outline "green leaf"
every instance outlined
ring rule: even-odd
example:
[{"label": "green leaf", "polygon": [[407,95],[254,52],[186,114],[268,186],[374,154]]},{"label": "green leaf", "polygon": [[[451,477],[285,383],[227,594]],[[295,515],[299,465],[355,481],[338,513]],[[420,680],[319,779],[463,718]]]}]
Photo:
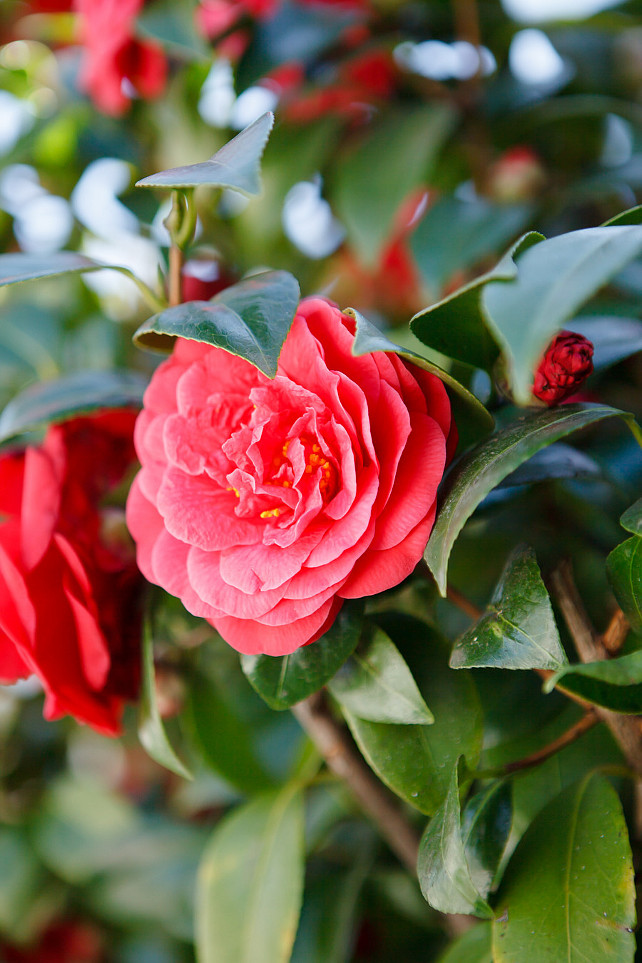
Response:
[{"label": "green leaf", "polygon": [[316,642],[298,649],[290,655],[279,657],[263,655],[241,655],[241,667],[252,686],[271,708],[279,710],[286,709],[299,702],[320,689],[332,678],[356,647],[361,634],[363,621],[363,602],[346,602],[329,630]]},{"label": "green leaf", "polygon": [[642,632],[642,537],[634,536],[617,546],[608,556],[606,564],[607,576],[617,600],[635,632]]},{"label": "green leaf", "polygon": [[301,790],[286,785],[285,790],[260,797],[237,809],[217,826],[204,853],[198,876],[196,906],[196,943],[198,963],[287,963],[293,946],[302,897],[304,861],[303,842],[303,803]]},{"label": "green leaf", "polygon": [[144,378],[132,372],[124,371],[87,371],[72,374],[57,380],[30,385],[9,402],[0,415],[0,442],[4,440],[41,426],[106,409],[129,408],[141,408],[143,395],[147,382]]},{"label": "green leaf", "polygon": [[66,251],[59,251],[51,254],[39,255],[19,252],[0,255],[0,286],[46,277],[51,277],[67,273],[74,273],[99,270],[108,266],[76,252]]},{"label": "green leaf", "polygon": [[636,951],[632,928],[635,924],[633,868],[626,826],[619,798],[607,780],[601,775],[589,773],[581,782],[570,787],[545,807],[535,819],[520,842],[507,868],[493,925],[493,960],[497,963],[522,963],[526,960],[577,963],[632,963]]},{"label": "green leaf", "polygon": [[484,498],[506,477],[539,450],[581,428],[606,418],[616,416],[623,417],[637,438],[640,432],[632,415],[604,405],[574,404],[523,415],[469,452],[462,458],[448,477],[442,504],[425,553],[425,559],[435,578],[441,594],[445,596],[448,561],[452,547],[464,524]]},{"label": "green leaf", "polygon": [[615,226],[638,225],[642,224],[642,205],[638,205],[616,215],[605,222],[601,226],[605,227],[610,226]]},{"label": "green leaf", "polygon": [[351,244],[366,264],[374,264],[383,246],[390,236],[394,219],[402,203],[413,189],[427,180],[436,157],[449,136],[455,121],[455,116],[451,109],[442,104],[409,108],[396,107],[344,158],[336,171],[336,185],[334,199],[338,215],[346,227]]},{"label": "green leaf", "polygon": [[439,957],[437,963],[493,963],[491,943],[492,932],[490,922],[485,922],[476,925],[458,938],[451,944],[443,955]]},{"label": "green leaf", "polygon": [[485,615],[460,637],[454,646],[450,661],[451,668],[473,668],[486,667],[510,669],[556,669],[567,661],[559,637],[549,596],[540,574],[534,552],[526,546],[519,546],[513,551],[506,564]]},{"label": "green leaf", "polygon": [[634,534],[642,536],[642,498],[640,498],[621,515],[620,524],[628,531]]},{"label": "green leaf", "polygon": [[484,288],[482,301],[491,331],[503,349],[507,362],[509,382],[517,403],[526,405],[530,403],[534,372],[550,340],[578,310],[594,294],[642,251],[642,226],[621,226],[584,229],[548,239],[530,248],[518,258],[518,277],[510,283],[491,283]]},{"label": "green leaf", "polygon": [[506,488],[535,483],[545,480],[561,478],[597,478],[603,475],[603,470],[596,460],[583,452],[563,443],[556,443],[539,451],[526,462],[499,483],[498,488]]},{"label": "green leaf", "polygon": [[377,774],[395,793],[425,814],[432,815],[441,804],[448,790],[450,774],[458,757],[463,753],[470,768],[475,767],[481,748],[481,720],[479,703],[474,684],[467,673],[454,673],[447,667],[447,657],[443,642],[430,627],[415,619],[394,614],[394,621],[377,618],[394,642],[403,650],[405,641],[415,641],[423,647],[423,669],[420,681],[420,690],[431,707],[435,720],[433,725],[394,725],[363,720],[345,709],[344,714],[353,736],[366,760]]},{"label": "green leaf", "polygon": [[523,204],[496,204],[484,199],[463,200],[451,195],[442,198],[430,207],[418,225],[411,238],[411,248],[430,291],[438,295],[457,271],[471,268],[483,258],[494,255],[523,230],[533,211],[532,205]]},{"label": "green leaf", "polygon": [[559,669],[545,681],[543,688],[545,692],[549,692],[560,683],[562,689],[567,690],[592,703],[621,713],[636,714],[642,713],[642,650],[605,661],[565,666]]},{"label": "green leaf", "polygon": [[189,681],[189,696],[186,708],[186,719],[197,747],[210,767],[243,792],[250,794],[272,787],[274,783],[257,756],[249,727],[234,709],[233,703],[226,701],[218,685],[205,675],[193,673]]},{"label": "green leaf", "polygon": [[270,271],[251,276],[226,289],[209,301],[196,301],[183,303],[162,312],[142,324],[134,335],[135,342],[140,346],[163,351],[171,350],[175,339],[179,337],[213,345],[245,359],[272,379],[277,373],[278,357],[293,320],[299,301],[300,292],[297,280],[286,271]]},{"label": "green leaf", "polygon": [[185,779],[192,779],[192,775],[175,753],[167,737],[156,701],[156,697],[152,634],[149,625],[144,625],[142,637],[142,679],[138,721],[138,732],[141,743],[152,758],[161,765]]},{"label": "green leaf", "polygon": [[487,919],[492,918],[492,910],[478,891],[472,879],[465,855],[461,832],[458,775],[458,765],[454,766],[447,795],[441,808],[435,813],[421,839],[417,865],[417,872],[422,893],[429,904],[440,912],[474,915]]},{"label": "green leaf", "polygon": [[422,343],[458,361],[491,371],[499,354],[499,347],[488,329],[482,303],[482,295],[485,285],[493,281],[511,282],[518,274],[514,258],[530,247],[544,240],[543,235],[530,231],[517,241],[503,256],[493,269],[476,278],[447,297],[417,313],[410,321],[411,330]]},{"label": "green leaf", "polygon": [[403,348],[391,341],[373,324],[355,309],[349,307],[343,312],[356,320],[355,338],[352,347],[353,355],[358,356],[377,351],[392,352],[439,377],[462,403],[473,422],[478,435],[488,433],[493,427],[494,421],[492,416],[477,398],[448,372],[432,362],[411,350]]},{"label": "green leaf", "polygon": [[331,693],[343,707],[360,718],[376,722],[399,724],[433,724],[434,718],[424,701],[409,668],[394,644],[383,630],[371,625],[364,641],[328,684]]},{"label": "green leaf", "polygon": [[47,893],[47,875],[23,830],[16,826],[3,825],[0,829],[0,864],[2,868],[0,879],[0,933],[17,943],[35,940],[52,909],[46,903],[51,901],[51,894]]},{"label": "green leaf", "polygon": [[466,861],[474,886],[484,899],[497,886],[497,876],[511,830],[513,811],[511,783],[507,780],[499,780],[489,784],[468,801],[462,815],[462,836]]},{"label": "green leaf", "polygon": [[182,188],[190,188],[204,185],[234,190],[248,196],[257,195],[261,193],[260,170],[260,161],[274,123],[274,114],[267,112],[238,134],[213,155],[209,160],[201,163],[169,169],[146,177],[136,183],[137,187]]}]

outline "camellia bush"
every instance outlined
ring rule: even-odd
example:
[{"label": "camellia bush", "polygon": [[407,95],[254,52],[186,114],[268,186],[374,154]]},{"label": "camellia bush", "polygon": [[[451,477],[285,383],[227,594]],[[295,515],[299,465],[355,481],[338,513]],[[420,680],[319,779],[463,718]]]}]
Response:
[{"label": "camellia bush", "polygon": [[636,883],[642,848],[642,215],[642,9],[639,3],[499,0],[4,0],[0,12],[0,771],[0,960],[13,963],[631,963],[636,959]]}]

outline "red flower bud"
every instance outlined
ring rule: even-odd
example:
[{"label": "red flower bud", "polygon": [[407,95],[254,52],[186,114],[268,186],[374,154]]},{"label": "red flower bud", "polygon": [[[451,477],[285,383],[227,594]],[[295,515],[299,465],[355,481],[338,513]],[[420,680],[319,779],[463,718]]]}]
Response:
[{"label": "red flower bud", "polygon": [[535,373],[533,395],[549,406],[558,404],[574,394],[593,371],[593,344],[582,335],[565,330],[560,332],[548,347]]}]

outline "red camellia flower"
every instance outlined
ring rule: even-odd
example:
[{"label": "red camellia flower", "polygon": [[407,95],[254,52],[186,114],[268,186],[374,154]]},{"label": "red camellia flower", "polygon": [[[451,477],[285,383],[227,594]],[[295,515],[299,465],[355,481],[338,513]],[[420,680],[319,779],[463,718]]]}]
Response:
[{"label": "red camellia flower", "polygon": [[135,459],[132,440],[134,412],[109,412],[90,418],[79,418],[49,429],[42,445],[0,457],[0,604],[0,680],[10,683],[35,673],[45,689],[45,718],[52,719],[68,714],[106,734],[118,734],[124,700],[135,699],[138,687],[138,651],[140,631],[139,597],[142,585],[120,512],[102,507],[101,502],[120,481]]},{"label": "red camellia flower", "polygon": [[568,331],[561,331],[550,344],[535,373],[533,392],[534,396],[549,406],[558,404],[574,394],[593,371],[593,344],[584,336]]},{"label": "red camellia flower", "polygon": [[132,485],[127,508],[128,525],[138,545],[138,563],[145,577],[179,597],[192,613],[206,618],[234,648],[247,653],[285,654],[317,639],[331,624],[345,599],[367,596],[395,586],[411,572],[421,556],[434,522],[436,491],[456,439],[447,392],[438,378],[385,352],[353,357],[354,322],[328,301],[314,298],[302,301],[280,355],[277,375],[272,381],[247,362],[206,344],[179,339],[171,357],[157,369],[147,390],[134,435],[142,469]]},{"label": "red camellia flower", "polygon": [[70,920],[53,922],[45,931],[36,945],[27,948],[13,946],[0,942],[0,959],[5,963],[102,963],[105,959],[105,941],[102,935],[93,924]]},{"label": "red camellia flower", "polygon": [[81,75],[81,84],[88,92],[97,106],[107,114],[120,115],[129,107],[132,95],[150,99],[161,94],[166,82],[167,62],[158,44],[136,39],[133,32],[135,19],[145,0],[75,0],[74,5],[81,17],[81,41],[85,48],[85,57]]}]

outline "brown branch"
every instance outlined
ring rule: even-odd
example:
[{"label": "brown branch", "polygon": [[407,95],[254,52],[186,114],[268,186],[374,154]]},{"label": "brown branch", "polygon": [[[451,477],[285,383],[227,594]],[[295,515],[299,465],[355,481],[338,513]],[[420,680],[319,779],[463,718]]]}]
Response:
[{"label": "brown branch", "polygon": [[606,629],[601,637],[602,643],[610,656],[616,655],[620,650],[630,629],[630,623],[619,606],[615,611]]},{"label": "brown branch", "polygon": [[[593,627],[587,615],[574,582],[569,563],[563,563],[552,575],[551,582],[564,617],[582,663],[606,660],[610,656],[606,646]],[[595,711],[600,718],[608,727],[621,749],[631,768],[642,778],[642,722],[639,718],[624,715],[596,706]],[[635,819],[642,831],[642,809]]]},{"label": "brown branch", "polygon": [[179,247],[172,243],[169,249],[168,300],[170,307],[180,304],[182,300],[182,281],[183,253]]},{"label": "brown branch", "polygon": [[[344,781],[377,828],[392,850],[411,873],[416,876],[419,838],[414,829],[408,822],[388,790],[377,780],[354,747],[346,732],[332,717],[321,693],[317,693],[292,707],[292,712],[324,758],[328,768]],[[469,917],[455,915],[444,915],[445,925],[451,936],[459,935],[472,925]]]},{"label": "brown branch", "polygon": [[458,590],[449,584],[447,587],[447,598],[463,612],[472,619],[477,620],[483,615],[483,611],[478,607]]},{"label": "brown branch", "polygon": [[600,721],[599,717],[593,709],[589,709],[581,719],[565,732],[546,746],[526,757],[508,764],[504,768],[507,773],[519,771],[539,764],[552,756],[565,747],[573,743]]}]

